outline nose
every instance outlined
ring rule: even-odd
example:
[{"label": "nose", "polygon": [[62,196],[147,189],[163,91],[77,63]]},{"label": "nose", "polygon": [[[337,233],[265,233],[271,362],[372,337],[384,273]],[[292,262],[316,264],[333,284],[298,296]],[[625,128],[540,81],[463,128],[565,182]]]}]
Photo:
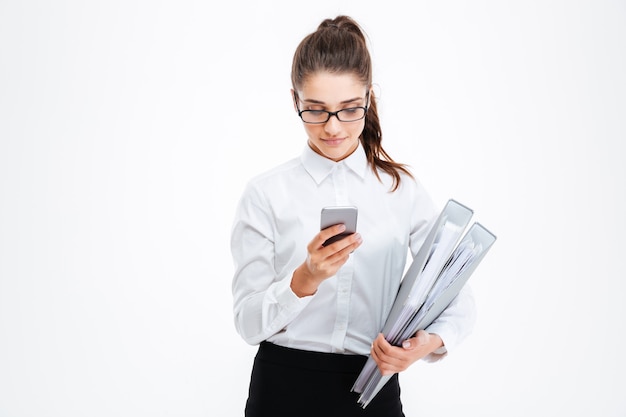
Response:
[{"label": "nose", "polygon": [[341,123],[336,115],[332,115],[326,123],[325,122],[324,128],[325,132],[330,135],[333,136],[337,134],[341,131]]}]

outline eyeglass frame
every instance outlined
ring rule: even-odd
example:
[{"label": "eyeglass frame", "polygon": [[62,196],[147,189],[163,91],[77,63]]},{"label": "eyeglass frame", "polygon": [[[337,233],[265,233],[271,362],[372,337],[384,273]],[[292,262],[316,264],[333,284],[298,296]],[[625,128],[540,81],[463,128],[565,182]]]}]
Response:
[{"label": "eyeglass frame", "polygon": [[[356,106],[347,108],[332,112],[325,110],[300,110],[298,103],[299,99],[298,94],[294,91],[293,93],[294,97],[294,101],[298,115],[301,119],[303,123],[310,124],[324,124],[328,122],[332,116],[336,116],[337,120],[343,123],[348,123],[355,122],[361,120],[365,118],[369,109],[369,102],[370,92],[368,89],[365,99],[368,104],[364,106]],[[341,120],[338,115],[341,111],[349,110],[360,109],[359,108],[364,110],[363,116],[357,119],[348,121]],[[309,122],[305,121],[302,117],[302,113],[306,112],[323,112],[327,114],[327,118],[325,121],[315,122]]]}]

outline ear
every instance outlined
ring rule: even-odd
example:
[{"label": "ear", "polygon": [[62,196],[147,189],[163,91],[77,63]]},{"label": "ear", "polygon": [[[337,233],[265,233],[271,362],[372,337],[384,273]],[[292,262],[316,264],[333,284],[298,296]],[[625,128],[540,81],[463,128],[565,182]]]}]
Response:
[{"label": "ear", "polygon": [[293,104],[294,108],[295,111],[298,112],[297,101],[296,93],[294,89],[292,89],[290,90]]}]

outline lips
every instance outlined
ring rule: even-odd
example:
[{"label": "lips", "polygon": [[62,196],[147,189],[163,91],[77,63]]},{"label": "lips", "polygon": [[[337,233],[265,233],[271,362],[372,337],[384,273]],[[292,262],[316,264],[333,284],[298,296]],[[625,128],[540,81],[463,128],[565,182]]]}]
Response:
[{"label": "lips", "polygon": [[339,145],[347,138],[324,138],[326,139],[321,139],[326,145],[333,146]]}]

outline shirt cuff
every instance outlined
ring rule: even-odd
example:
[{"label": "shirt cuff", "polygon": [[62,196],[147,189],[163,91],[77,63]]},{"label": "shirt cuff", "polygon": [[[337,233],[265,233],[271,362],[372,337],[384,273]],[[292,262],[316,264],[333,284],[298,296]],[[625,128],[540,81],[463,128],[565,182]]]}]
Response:
[{"label": "shirt cuff", "polygon": [[275,294],[276,299],[279,305],[286,309],[291,311],[292,309],[300,310],[306,306],[310,301],[314,295],[299,297],[291,290],[291,285],[292,276],[290,275],[276,283]]}]

